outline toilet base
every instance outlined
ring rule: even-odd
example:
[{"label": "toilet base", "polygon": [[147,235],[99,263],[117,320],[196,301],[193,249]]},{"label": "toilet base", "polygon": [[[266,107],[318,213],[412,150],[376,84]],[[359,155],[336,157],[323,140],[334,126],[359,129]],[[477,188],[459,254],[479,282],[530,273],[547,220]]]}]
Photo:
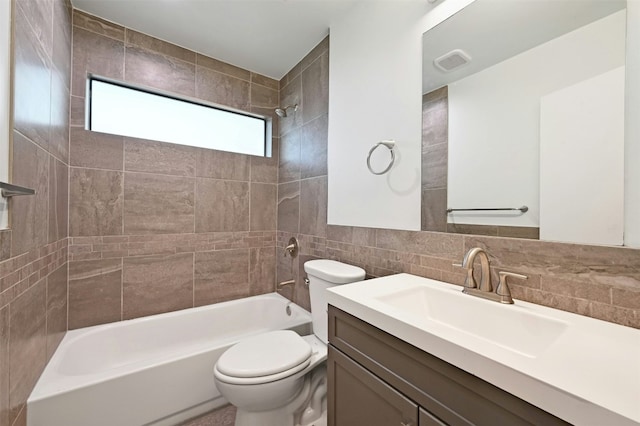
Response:
[{"label": "toilet base", "polygon": [[304,384],[299,394],[288,404],[280,408],[268,411],[252,412],[243,410],[238,407],[234,426],[326,426],[327,422],[326,389],[326,367],[323,365],[316,368],[311,374],[307,374],[304,380]]}]

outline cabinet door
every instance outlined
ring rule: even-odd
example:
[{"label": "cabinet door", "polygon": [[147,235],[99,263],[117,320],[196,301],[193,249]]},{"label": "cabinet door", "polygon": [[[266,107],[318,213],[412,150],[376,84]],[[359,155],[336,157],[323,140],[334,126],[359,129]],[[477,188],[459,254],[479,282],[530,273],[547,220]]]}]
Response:
[{"label": "cabinet door", "polygon": [[418,426],[418,406],[336,349],[330,346],[328,358],[328,404],[329,426]]},{"label": "cabinet door", "polygon": [[448,426],[423,408],[419,408],[419,426]]}]

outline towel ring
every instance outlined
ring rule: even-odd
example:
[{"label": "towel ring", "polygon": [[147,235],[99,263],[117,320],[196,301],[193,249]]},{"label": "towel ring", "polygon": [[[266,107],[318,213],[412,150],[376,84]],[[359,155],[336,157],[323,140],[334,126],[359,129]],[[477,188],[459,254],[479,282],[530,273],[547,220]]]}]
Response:
[{"label": "towel ring", "polygon": [[[370,172],[375,175],[381,175],[386,173],[390,170],[393,165],[395,161],[395,150],[394,152],[395,140],[383,140],[374,145],[370,150],[367,157],[367,166]],[[374,171],[371,166],[370,162],[372,153],[380,146],[384,146],[390,151],[391,159],[387,167],[383,170],[379,172]]]}]

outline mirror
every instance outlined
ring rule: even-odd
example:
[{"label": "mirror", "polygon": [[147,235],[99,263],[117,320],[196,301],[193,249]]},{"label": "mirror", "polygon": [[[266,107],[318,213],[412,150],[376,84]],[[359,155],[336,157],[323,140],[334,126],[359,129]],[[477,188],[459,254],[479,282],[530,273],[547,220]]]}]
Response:
[{"label": "mirror", "polygon": [[422,229],[427,230],[516,237],[590,244],[622,245],[624,226],[624,110],[626,1],[613,0],[555,1],[535,0],[478,0],[424,34],[423,41]]}]

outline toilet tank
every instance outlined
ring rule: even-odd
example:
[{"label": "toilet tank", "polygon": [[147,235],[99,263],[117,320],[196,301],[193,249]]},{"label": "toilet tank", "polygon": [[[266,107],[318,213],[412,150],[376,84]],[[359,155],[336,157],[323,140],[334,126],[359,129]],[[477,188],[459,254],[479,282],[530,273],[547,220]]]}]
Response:
[{"label": "toilet tank", "polygon": [[365,272],[362,268],[332,260],[321,259],[304,262],[304,269],[308,276],[313,330],[315,335],[324,342],[328,343],[328,317],[327,313],[328,307],[327,302],[326,289],[338,285],[361,281],[365,278]]}]

